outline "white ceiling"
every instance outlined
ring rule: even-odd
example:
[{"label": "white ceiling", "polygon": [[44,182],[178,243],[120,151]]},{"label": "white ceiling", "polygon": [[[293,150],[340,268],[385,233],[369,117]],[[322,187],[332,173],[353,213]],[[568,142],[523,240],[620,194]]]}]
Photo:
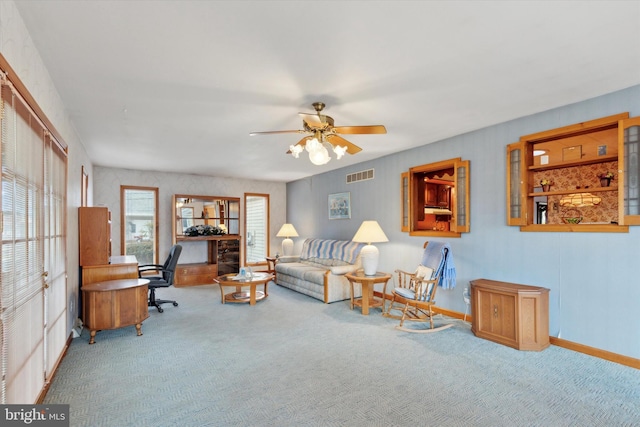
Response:
[{"label": "white ceiling", "polygon": [[[441,139],[640,84],[640,1],[174,1],[17,1],[17,6],[56,86],[81,139],[95,165],[281,181],[289,181],[437,141]],[[387,135],[356,135],[346,137],[364,150],[321,167],[312,165],[306,156],[296,159],[284,153],[302,137],[296,134],[249,136],[249,132],[302,128],[298,112],[313,112],[313,101],[323,101],[336,126],[382,124],[387,127]]]}]

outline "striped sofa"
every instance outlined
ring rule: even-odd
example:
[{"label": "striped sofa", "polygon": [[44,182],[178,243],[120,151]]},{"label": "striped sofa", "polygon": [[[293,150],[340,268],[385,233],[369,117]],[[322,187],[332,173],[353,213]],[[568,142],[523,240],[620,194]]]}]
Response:
[{"label": "striped sofa", "polygon": [[[344,274],[361,269],[360,251],[364,244],[349,241],[322,239],[305,239],[300,256],[290,256],[280,257],[275,266],[276,282],[279,285],[313,297],[327,303],[344,300],[350,298],[350,285]],[[354,291],[354,297],[360,297],[361,290],[359,286]]]}]

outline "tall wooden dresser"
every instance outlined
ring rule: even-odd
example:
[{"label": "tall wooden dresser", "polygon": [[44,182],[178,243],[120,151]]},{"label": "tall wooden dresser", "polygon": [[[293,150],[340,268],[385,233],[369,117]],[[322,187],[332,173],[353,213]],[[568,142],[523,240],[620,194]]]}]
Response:
[{"label": "tall wooden dresser", "polygon": [[472,330],[476,336],[509,346],[519,350],[541,351],[549,346],[549,289],[540,287],[483,279],[470,281],[471,291]]}]

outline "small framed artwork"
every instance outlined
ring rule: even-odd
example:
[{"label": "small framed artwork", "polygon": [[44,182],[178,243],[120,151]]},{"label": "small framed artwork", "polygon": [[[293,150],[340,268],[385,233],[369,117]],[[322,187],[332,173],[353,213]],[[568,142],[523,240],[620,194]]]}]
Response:
[{"label": "small framed artwork", "polygon": [[329,194],[328,199],[328,205],[329,219],[351,219],[350,198],[350,192],[339,193]]},{"label": "small framed artwork", "polygon": [[605,145],[599,145],[598,148],[598,156],[603,156],[607,155],[607,146]]}]

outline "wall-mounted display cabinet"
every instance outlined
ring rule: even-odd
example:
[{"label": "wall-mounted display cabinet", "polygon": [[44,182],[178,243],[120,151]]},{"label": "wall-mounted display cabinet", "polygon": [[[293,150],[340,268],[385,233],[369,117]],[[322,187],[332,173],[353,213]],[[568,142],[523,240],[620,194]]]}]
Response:
[{"label": "wall-mounted display cabinet", "polygon": [[599,232],[628,232],[628,225],[640,225],[640,118],[629,118],[628,112],[520,137],[520,142],[507,145],[507,225],[519,226],[522,231]]},{"label": "wall-mounted display cabinet", "polygon": [[458,158],[414,167],[401,175],[401,230],[417,236],[435,236],[460,237],[461,232],[469,232],[469,162]]},{"label": "wall-mounted display cabinet", "polygon": [[176,271],[175,284],[181,286],[208,284],[214,283],[214,279],[219,275],[238,272],[241,261],[241,238],[239,234],[240,220],[240,198],[177,194],[173,196],[172,231],[173,243],[183,245],[198,242],[206,242],[206,253],[202,256],[207,260],[199,263],[179,264]]}]

